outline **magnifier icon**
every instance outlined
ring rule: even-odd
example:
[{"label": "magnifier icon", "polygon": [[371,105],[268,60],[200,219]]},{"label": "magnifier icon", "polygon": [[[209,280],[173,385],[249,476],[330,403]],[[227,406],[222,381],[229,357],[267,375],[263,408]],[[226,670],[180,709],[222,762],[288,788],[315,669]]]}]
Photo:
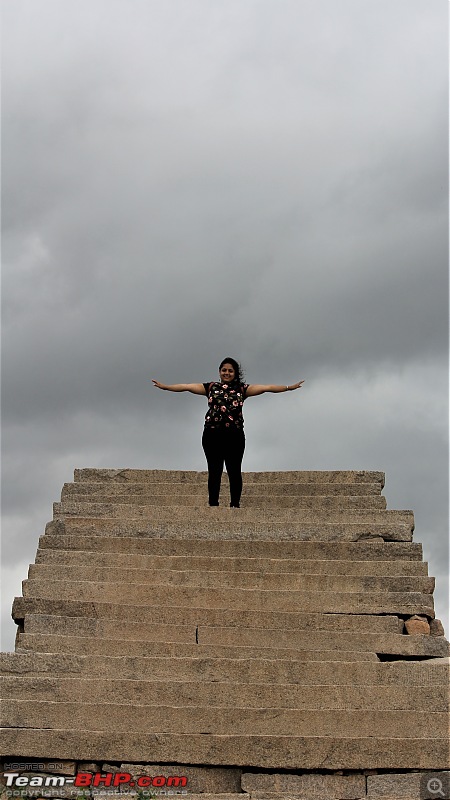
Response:
[{"label": "magnifier icon", "polygon": [[427,783],[427,791],[431,794],[435,795],[439,795],[444,798],[446,797],[443,791],[443,784],[441,780],[437,778],[430,778]]}]

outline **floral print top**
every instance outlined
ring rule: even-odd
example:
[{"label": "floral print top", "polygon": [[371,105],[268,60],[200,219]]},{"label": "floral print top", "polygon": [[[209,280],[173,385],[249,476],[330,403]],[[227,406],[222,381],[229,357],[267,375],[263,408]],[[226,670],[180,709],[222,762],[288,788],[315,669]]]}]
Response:
[{"label": "floral print top", "polygon": [[244,423],[242,411],[243,404],[249,384],[243,384],[237,381],[229,383],[216,382],[203,384],[208,398],[209,407],[205,417],[205,428],[211,429],[218,428],[236,428],[242,430]]}]

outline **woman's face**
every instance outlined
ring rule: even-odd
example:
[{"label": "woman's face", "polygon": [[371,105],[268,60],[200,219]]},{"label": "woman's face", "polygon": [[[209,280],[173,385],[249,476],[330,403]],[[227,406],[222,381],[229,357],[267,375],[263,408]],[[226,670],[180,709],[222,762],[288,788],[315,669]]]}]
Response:
[{"label": "woman's face", "polygon": [[225,383],[232,382],[235,378],[235,371],[232,365],[226,362],[222,366],[219,370],[219,374],[220,376],[221,382]]}]

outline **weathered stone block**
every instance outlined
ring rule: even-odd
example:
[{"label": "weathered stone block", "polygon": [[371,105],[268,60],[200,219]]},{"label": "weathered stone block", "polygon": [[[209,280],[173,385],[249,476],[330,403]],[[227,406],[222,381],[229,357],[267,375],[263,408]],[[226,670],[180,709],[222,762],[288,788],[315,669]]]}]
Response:
[{"label": "weathered stone block", "polygon": [[378,588],[371,590],[370,581],[365,591],[333,592],[329,591],[273,590],[235,588],[231,591],[223,588],[211,588],[130,584],[111,584],[107,582],[69,581],[45,581],[24,580],[23,585],[23,597],[56,600],[60,599],[91,602],[115,602],[119,596],[129,604],[152,604],[172,606],[193,605],[200,607],[229,608],[247,610],[298,611],[355,614],[368,613],[389,614],[402,613],[406,614],[423,613],[434,617],[432,594],[416,592],[380,592]]},{"label": "weathered stone block", "polygon": [[[307,573],[268,572],[264,569],[250,572],[234,570],[231,566],[226,571],[212,568],[190,569],[164,569],[160,568],[144,569],[123,567],[106,569],[104,565],[99,566],[79,565],[53,565],[40,563],[29,566],[29,579],[45,582],[50,580],[73,582],[80,581],[118,584],[129,583],[142,585],[186,586],[210,588],[280,590],[351,592],[358,592],[368,590],[383,592],[419,592],[431,594],[434,589],[434,578],[425,576],[395,576],[371,574],[370,565],[366,566],[366,573],[362,575],[314,573],[314,564]],[[414,617],[414,619],[427,621],[427,617]]]},{"label": "weathered stone block", "polygon": [[[251,647],[227,645],[215,645],[173,642],[137,641],[91,637],[56,636],[37,634],[19,634],[17,644],[18,650],[22,651],[73,653],[71,654],[94,655],[151,657],[176,658],[184,657],[192,659],[241,659],[274,660],[274,647]],[[375,652],[358,650],[349,651],[345,650],[299,649],[277,648],[277,660],[304,663],[326,661],[341,662],[364,661],[378,662],[378,658]],[[414,649],[413,655],[424,655],[424,650],[420,647]],[[447,651],[446,644],[437,648],[441,654]],[[437,655],[431,648],[426,651],[426,655]],[[306,640],[305,647],[309,646]]]},{"label": "weathered stone block", "polygon": [[[450,771],[439,771],[426,773],[421,772],[381,774],[367,777],[367,800],[373,800],[397,798],[401,800],[424,800],[424,798],[439,797],[445,798],[449,797],[448,791],[450,778]],[[438,792],[427,791],[427,783],[434,779],[440,780],[441,786],[437,785]]]},{"label": "weathered stone block", "polygon": [[[243,475],[245,483],[276,482],[351,483],[379,483],[383,488],[385,481],[385,473],[380,471],[356,470],[308,470],[300,471],[287,470],[279,471],[245,472]],[[102,482],[106,485],[110,482],[126,483],[131,482],[157,482],[161,481],[188,482],[202,482],[206,487],[207,477],[207,471],[143,470],[126,468],[122,469],[84,468],[74,470],[74,482],[85,481]]]},{"label": "weathered stone block", "polygon": [[[41,752],[46,759],[56,753],[62,758],[73,757],[78,760],[107,758],[110,762],[125,761],[125,752],[131,762],[143,763],[150,752],[158,755],[157,761],[163,763],[180,763],[246,767],[250,764],[257,768],[276,770],[321,770],[326,763],[328,770],[345,769],[354,771],[371,768],[386,769],[414,769],[430,770],[450,768],[450,757],[447,738],[421,738],[355,737],[350,738],[327,735],[322,737],[233,735],[158,733],[138,733],[133,729],[125,734],[117,733],[111,725],[110,730],[103,732],[54,729],[18,728],[4,730],[3,749],[23,755],[32,752]],[[429,727],[433,731],[433,720]]]},{"label": "weathered stone block", "polygon": [[366,784],[364,775],[343,776],[339,775],[309,774],[298,775],[290,774],[269,774],[243,773],[241,783],[243,790],[251,793],[252,798],[257,797],[271,793],[287,795],[305,800],[329,800],[334,797],[343,800],[358,800],[366,795]]},{"label": "weathered stone block", "polygon": [[448,718],[446,714],[437,712],[430,713],[407,710],[372,710],[369,716],[356,709],[328,709],[318,710],[261,708],[245,709],[222,708],[214,715],[208,707],[197,705],[184,709],[176,707],[156,705],[151,706],[103,703],[83,704],[85,703],[7,700],[2,702],[2,719],[5,727],[20,728],[23,719],[29,727],[59,730],[70,720],[73,731],[108,731],[112,726],[117,734],[126,735],[131,729],[138,733],[158,735],[162,731],[172,734],[226,736],[231,732],[239,736],[253,735],[268,738],[291,735],[295,731],[295,737],[334,737],[355,738],[374,737],[404,738],[405,731],[413,730],[417,737],[425,738],[432,731],[435,737],[444,738],[448,730]]},{"label": "weathered stone block", "polygon": [[[120,499],[121,502],[132,502],[131,498],[139,498],[153,497],[159,495],[176,495],[181,496],[194,495],[204,499],[206,492],[206,487],[204,482],[161,481],[157,482],[149,482],[139,481],[123,483],[115,482],[102,483],[85,481],[64,484],[61,494],[61,499],[71,499],[80,500],[85,498],[92,502],[94,498],[99,502],[106,502],[108,498]],[[379,496],[381,492],[380,484],[367,482],[363,483],[289,482],[272,481],[260,482],[245,482],[243,488],[242,498],[253,497],[258,497],[262,506],[268,496],[320,496],[324,497],[341,496]],[[223,481],[220,494],[221,501],[229,500],[229,487],[227,481]]]},{"label": "weathered stone block", "polygon": [[[117,524],[112,520],[96,520],[90,531],[90,520],[71,519],[63,523],[47,523],[48,532],[39,539],[39,549],[97,553],[116,553],[162,556],[239,557],[285,559],[316,559],[366,561],[407,561],[422,562],[423,550],[421,544],[406,541],[355,541],[365,531],[378,530],[377,526],[350,523],[346,526],[341,524],[314,523],[307,527],[312,534],[315,530],[319,536],[322,530],[322,539],[305,541],[298,534],[296,539],[281,534],[294,529],[291,523],[287,523],[280,528],[277,524],[265,526],[266,535],[264,539],[253,536],[255,532],[262,532],[252,521],[242,525],[235,520],[232,527],[240,534],[249,528],[252,535],[244,538],[232,537],[217,539],[210,539],[197,535],[190,538],[169,538],[170,523],[166,524],[166,537],[151,536],[151,526],[146,530],[132,520],[128,521],[131,527],[127,533],[126,523]],[[323,536],[323,529],[331,528],[336,537],[343,533],[347,526],[352,532],[353,541],[327,541],[328,535]],[[383,534],[389,538],[389,527],[383,526]],[[52,534],[52,525],[58,525],[59,529]]]},{"label": "weathered stone block", "polygon": [[[395,616],[351,615],[329,615],[317,613],[257,611],[234,611],[227,609],[191,608],[156,606],[135,606],[97,603],[94,610],[91,606],[69,601],[64,605],[54,601],[37,600],[35,612],[32,607],[33,601],[28,602],[26,633],[37,633],[82,636],[100,632],[104,638],[135,639],[144,639],[147,626],[155,623],[164,624],[197,625],[200,613],[204,625],[212,626],[257,628],[281,630],[285,629],[311,631],[378,633],[403,633],[403,621]],[[88,611],[96,616],[90,617]]]},{"label": "weathered stone block", "polygon": [[442,623],[441,620],[437,619],[433,619],[430,623],[430,635],[433,636],[444,636],[445,634],[444,628]]},{"label": "weathered stone block", "polygon": [[405,626],[406,630],[409,635],[430,635],[430,625],[426,616],[420,615],[414,615],[405,621]]},{"label": "weathered stone block", "polygon": [[102,770],[102,763],[86,762],[79,762],[77,765],[77,770],[87,772],[94,773]]},{"label": "weathered stone block", "polygon": [[[38,695],[40,699],[53,702],[94,703],[106,692],[109,704],[160,705],[191,707],[197,705],[226,708],[263,708],[319,710],[324,709],[360,709],[365,712],[398,709],[428,712],[440,712],[448,706],[448,687],[444,679],[442,685],[424,686],[415,685],[413,690],[407,685],[316,685],[312,686],[289,683],[276,684],[264,683],[236,683],[201,680],[177,681],[173,679],[159,680],[108,680],[107,685],[100,678],[79,680],[72,677],[9,677],[1,678],[4,694],[8,699],[32,700]],[[84,771],[95,771],[102,767],[87,765]]]}]

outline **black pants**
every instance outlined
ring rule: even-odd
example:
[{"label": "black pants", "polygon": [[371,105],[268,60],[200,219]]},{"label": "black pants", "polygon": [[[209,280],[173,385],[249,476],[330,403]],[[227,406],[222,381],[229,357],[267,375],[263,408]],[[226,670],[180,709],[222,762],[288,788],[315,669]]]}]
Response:
[{"label": "black pants", "polygon": [[229,477],[231,506],[239,507],[242,487],[241,465],[245,447],[245,436],[243,430],[231,428],[204,428],[202,443],[208,465],[208,489],[210,505],[218,505],[221,480],[224,464]]}]

